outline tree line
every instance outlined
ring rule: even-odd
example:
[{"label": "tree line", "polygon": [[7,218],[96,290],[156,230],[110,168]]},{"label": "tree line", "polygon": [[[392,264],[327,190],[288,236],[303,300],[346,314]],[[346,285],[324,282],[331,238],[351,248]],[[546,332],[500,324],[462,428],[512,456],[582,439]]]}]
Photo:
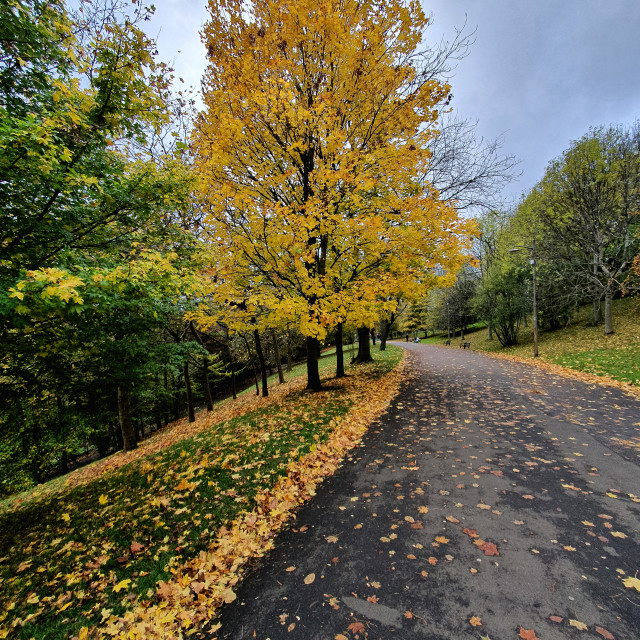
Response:
[{"label": "tree line", "polygon": [[474,260],[461,270],[453,287],[434,291],[411,309],[408,326],[412,329],[430,327],[463,332],[466,327],[478,321],[486,323],[490,338],[494,333],[503,346],[517,345],[520,329],[532,313],[533,261],[536,268],[536,297],[538,322],[541,330],[554,331],[568,324],[579,306],[591,305],[593,325],[602,325],[604,334],[612,334],[615,328],[611,300],[622,295],[638,295],[640,280],[640,121],[629,124],[594,127],[578,140],[573,141],[561,155],[550,162],[542,179],[526,194],[512,211],[490,211],[479,218],[479,231],[474,244]]},{"label": "tree line", "polygon": [[68,469],[82,457],[133,449],[144,434],[182,416],[194,421],[197,407],[212,408],[215,399],[251,383],[266,396],[268,368],[284,377],[283,368],[304,356],[309,390],[322,388],[317,359],[321,346],[333,341],[338,349],[337,376],[344,375],[343,344],[359,333],[358,361],[369,360],[369,331],[382,319],[383,341],[402,301],[418,301],[432,288],[452,283],[468,254],[476,223],[461,211],[487,205],[513,173],[516,161],[500,154],[499,143],[476,142],[473,123],[448,117],[451,65],[467,54],[471,40],[467,34],[433,46],[426,36],[427,19],[416,2],[337,1],[212,1],[204,33],[209,62],[202,84],[203,108],[198,112],[190,93],[174,88],[172,68],[157,59],[155,43],[144,31],[152,10],[137,1],[93,0],[69,7],[61,0],[7,0],[0,9],[0,493],[9,493]]}]

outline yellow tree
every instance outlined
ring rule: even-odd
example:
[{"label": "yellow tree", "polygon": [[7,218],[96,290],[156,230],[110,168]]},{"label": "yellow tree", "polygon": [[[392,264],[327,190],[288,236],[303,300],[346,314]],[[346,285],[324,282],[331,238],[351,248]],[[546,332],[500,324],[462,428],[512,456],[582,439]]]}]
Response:
[{"label": "yellow tree", "polygon": [[453,207],[439,201],[436,192],[420,180],[429,166],[429,145],[438,111],[448,103],[449,85],[434,78],[431,54],[420,47],[427,21],[418,2],[335,0],[209,0],[211,18],[203,31],[210,62],[203,82],[205,107],[197,123],[194,140],[210,237],[220,249],[218,292],[224,291],[223,281],[245,283],[236,296],[252,292],[251,304],[259,304],[281,319],[296,320],[307,339],[308,389],[319,389],[317,343],[331,327],[345,320],[372,327],[380,301],[417,283],[430,284],[434,275],[455,271],[461,260],[467,223],[459,220]]}]

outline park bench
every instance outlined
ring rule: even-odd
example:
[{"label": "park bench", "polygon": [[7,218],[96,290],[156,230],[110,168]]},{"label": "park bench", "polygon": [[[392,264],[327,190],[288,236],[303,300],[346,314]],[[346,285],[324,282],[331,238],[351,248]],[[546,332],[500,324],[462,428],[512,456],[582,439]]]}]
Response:
[{"label": "park bench", "polygon": [[470,349],[470,344],[472,344],[468,341],[464,341],[460,343],[460,348],[466,349]]},{"label": "park bench", "polygon": [[451,340],[449,339],[447,339],[444,344],[446,345],[444,346],[450,346],[451,344]]}]

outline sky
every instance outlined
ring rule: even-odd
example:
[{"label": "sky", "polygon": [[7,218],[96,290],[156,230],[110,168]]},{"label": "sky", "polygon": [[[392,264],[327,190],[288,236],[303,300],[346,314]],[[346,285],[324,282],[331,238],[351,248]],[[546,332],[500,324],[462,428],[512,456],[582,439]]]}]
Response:
[{"label": "sky", "polygon": [[[613,124],[629,125],[640,116],[640,0],[423,0],[423,10],[433,18],[425,36],[429,44],[453,38],[457,28],[474,34],[474,42],[467,57],[458,63],[451,79],[454,111],[461,117],[477,122],[477,136],[492,140],[502,136],[502,152],[520,159],[519,178],[505,187],[502,198],[514,204],[542,178],[547,164],[592,127]],[[207,17],[206,0],[155,0],[156,12],[147,32],[157,38],[160,58],[173,63],[178,77],[197,88],[206,65],[205,50],[198,35]]]}]

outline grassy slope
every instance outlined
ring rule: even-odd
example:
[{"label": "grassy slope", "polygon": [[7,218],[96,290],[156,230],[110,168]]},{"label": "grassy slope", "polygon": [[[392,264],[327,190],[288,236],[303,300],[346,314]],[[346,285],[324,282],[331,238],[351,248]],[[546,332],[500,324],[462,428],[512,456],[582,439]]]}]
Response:
[{"label": "grassy slope", "polygon": [[[376,364],[362,367],[334,389],[316,394],[304,393],[301,379],[270,390],[272,398],[258,400],[250,391],[237,401],[238,411],[229,410],[235,403],[227,400],[215,415],[200,414],[195,425],[180,421],[130,454],[118,454],[72,474],[66,481],[59,479],[17,500],[5,501],[0,510],[0,638],[71,638],[83,627],[120,616],[146,599],[153,599],[159,581],[170,580],[173,569],[207,548],[216,530],[252,507],[256,494],[272,487],[286,472],[288,465],[323,442],[342,417],[358,402],[367,398],[362,392],[398,363],[402,350],[392,347],[382,354],[376,350]],[[322,378],[330,378],[335,368],[335,356],[326,354],[320,361]],[[286,376],[301,375],[301,369]]]}]

